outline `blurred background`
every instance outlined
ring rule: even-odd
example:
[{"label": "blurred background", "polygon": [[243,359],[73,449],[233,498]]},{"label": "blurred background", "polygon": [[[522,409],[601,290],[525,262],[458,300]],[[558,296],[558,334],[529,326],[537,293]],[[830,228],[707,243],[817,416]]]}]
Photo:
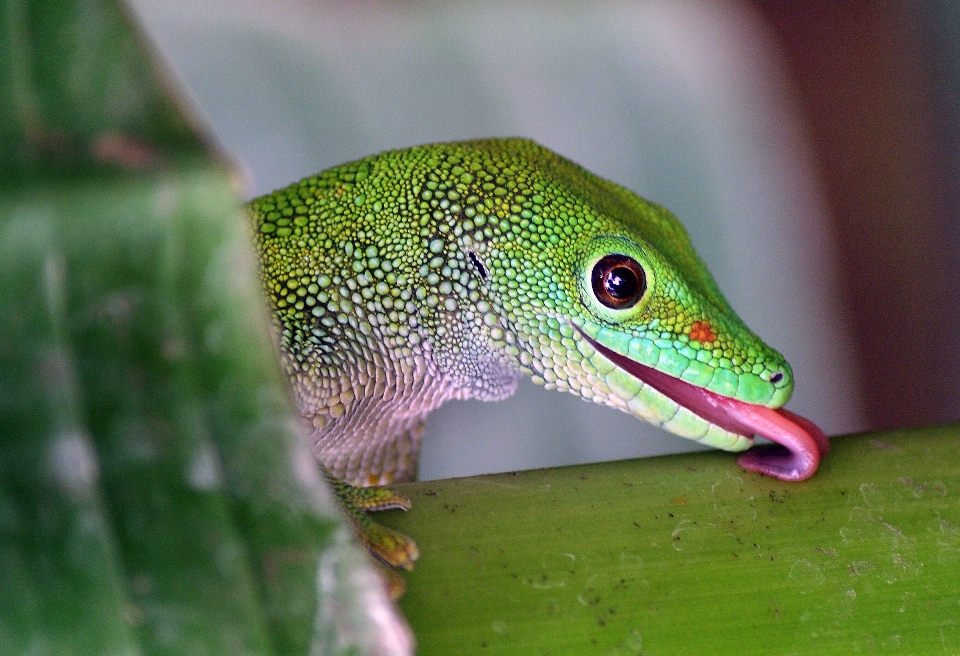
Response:
[{"label": "blurred background", "polygon": [[[390,2],[298,0],[134,0],[129,4],[208,131],[247,173],[251,198],[337,164],[391,148],[430,142],[496,136],[528,136],[595,172],[670,208],[682,220],[728,299],[747,324],[791,361],[798,384],[789,408],[819,423],[830,434],[938,423],[960,419],[960,177],[960,5],[945,1],[643,0],[635,2]],[[514,397],[501,403],[451,402],[429,417],[419,474],[425,479],[651,455],[700,448],[622,413],[524,383]]]}]

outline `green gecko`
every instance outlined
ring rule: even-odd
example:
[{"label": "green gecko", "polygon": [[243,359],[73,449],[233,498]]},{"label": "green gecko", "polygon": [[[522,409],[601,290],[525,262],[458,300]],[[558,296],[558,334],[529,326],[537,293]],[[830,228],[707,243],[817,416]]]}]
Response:
[{"label": "green gecko", "polygon": [[814,424],[781,408],[793,392],[794,378],[786,360],[750,331],[728,305],[678,220],[670,212],[526,139],[491,139],[417,147],[384,153],[333,168],[251,202],[263,279],[280,333],[280,349],[300,413],[311,430],[314,449],[374,554],[390,565],[410,567],[417,554],[413,541],[370,522],[362,510],[409,506],[406,500],[384,488],[358,489],[414,479],[425,416],[449,399],[501,400],[513,393],[522,374],[539,384],[619,409],[685,437],[728,451],[744,451],[758,434],[784,446],[753,449],[738,459],[742,467],[787,481],[811,477],[830,444]]}]

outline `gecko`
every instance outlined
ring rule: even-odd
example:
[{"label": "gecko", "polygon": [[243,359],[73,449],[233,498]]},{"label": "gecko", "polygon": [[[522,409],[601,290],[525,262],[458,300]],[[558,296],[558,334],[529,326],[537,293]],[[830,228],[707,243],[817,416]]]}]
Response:
[{"label": "gecko", "polygon": [[433,144],[386,152],[338,166],[253,200],[249,205],[262,277],[277,332],[282,363],[316,455],[369,550],[387,566],[411,568],[418,554],[414,540],[371,521],[367,511],[409,507],[409,501],[385,486],[414,479],[426,415],[449,399],[499,400],[511,395],[524,374],[536,383],[624,411],[681,436],[727,451],[746,451],[760,435],[778,444],[749,450],[737,460],[742,468],[791,482],[811,477],[830,444],[817,425],[783,408],[794,388],[794,376],[786,360],[748,329],[726,301],[679,221],[667,210],[528,139],[509,138]]}]

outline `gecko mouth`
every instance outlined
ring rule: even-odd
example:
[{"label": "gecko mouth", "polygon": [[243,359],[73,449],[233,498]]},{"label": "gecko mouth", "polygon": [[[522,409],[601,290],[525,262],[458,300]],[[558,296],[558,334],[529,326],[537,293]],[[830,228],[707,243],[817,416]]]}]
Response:
[{"label": "gecko mouth", "polygon": [[691,384],[630,359],[598,343],[578,328],[580,335],[599,352],[617,366],[703,419],[727,431],[750,438],[758,434],[780,445],[757,447],[739,457],[738,462],[744,469],[769,475],[782,480],[799,481],[807,479],[816,472],[821,457],[829,451],[829,443],[824,433],[810,421],[782,408],[775,409],[760,405],[747,403],[721,395]]}]

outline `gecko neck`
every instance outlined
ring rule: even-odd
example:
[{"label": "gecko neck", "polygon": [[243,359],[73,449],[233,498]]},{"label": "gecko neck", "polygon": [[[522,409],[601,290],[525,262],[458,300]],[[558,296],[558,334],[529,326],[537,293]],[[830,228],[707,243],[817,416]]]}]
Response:
[{"label": "gecko neck", "polygon": [[499,400],[513,394],[521,374],[493,359],[464,370],[462,361],[452,370],[446,365],[445,349],[432,347],[432,340],[424,340],[403,357],[384,349],[374,340],[355,341],[343,336],[336,340],[292,348],[286,344],[280,349],[284,367],[292,383],[297,406],[309,432],[312,448],[320,463],[335,477],[357,486],[381,485],[414,480],[426,415],[450,399]]}]

